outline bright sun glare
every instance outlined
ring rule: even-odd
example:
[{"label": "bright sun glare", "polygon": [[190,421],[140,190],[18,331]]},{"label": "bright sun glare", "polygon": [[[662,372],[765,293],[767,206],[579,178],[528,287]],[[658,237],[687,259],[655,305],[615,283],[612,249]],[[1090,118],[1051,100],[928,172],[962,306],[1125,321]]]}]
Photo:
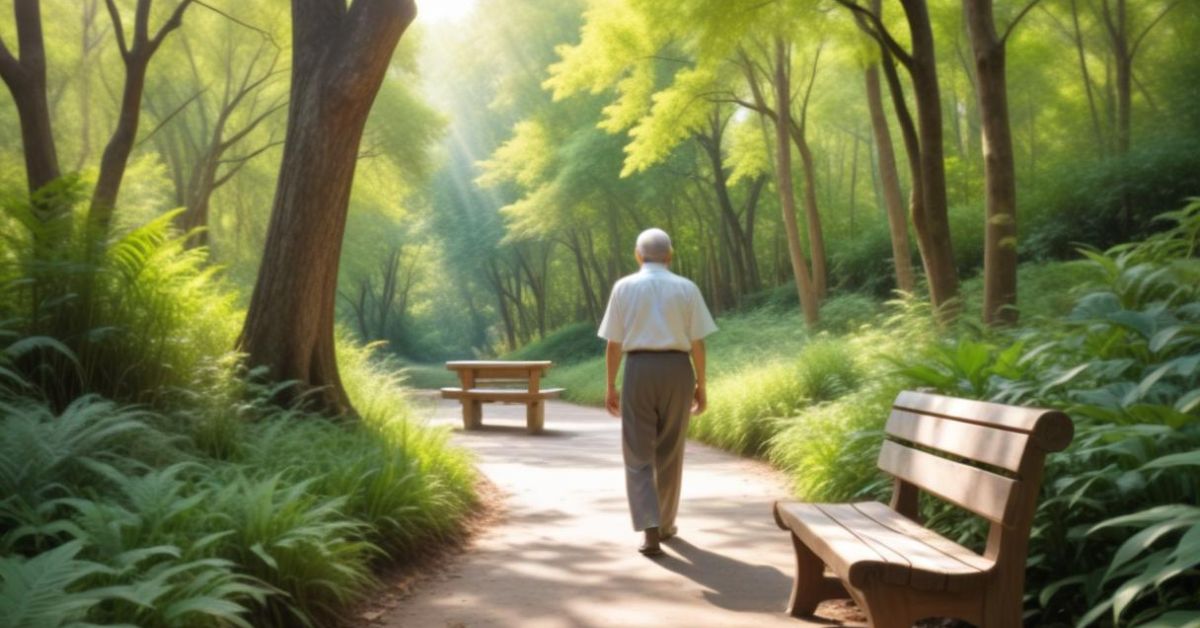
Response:
[{"label": "bright sun glare", "polygon": [[476,0],[418,0],[417,4],[418,10],[418,21],[429,23],[459,20],[472,10],[476,4]]}]

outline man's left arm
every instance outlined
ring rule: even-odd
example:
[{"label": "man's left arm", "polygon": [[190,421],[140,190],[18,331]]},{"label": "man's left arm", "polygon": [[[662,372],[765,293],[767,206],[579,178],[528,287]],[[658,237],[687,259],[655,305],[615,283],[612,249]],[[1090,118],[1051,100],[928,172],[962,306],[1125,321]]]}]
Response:
[{"label": "man's left arm", "polygon": [[691,357],[694,367],[696,384],[692,409],[692,415],[701,415],[706,409],[707,404],[706,383],[706,351],[704,339],[691,341]]}]

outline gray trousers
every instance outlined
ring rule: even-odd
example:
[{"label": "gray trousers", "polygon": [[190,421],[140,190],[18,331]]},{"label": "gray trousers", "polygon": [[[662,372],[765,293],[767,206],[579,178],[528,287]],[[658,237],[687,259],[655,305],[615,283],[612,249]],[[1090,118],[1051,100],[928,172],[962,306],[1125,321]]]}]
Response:
[{"label": "gray trousers", "polygon": [[631,353],[626,355],[621,397],[622,431],[627,495],[634,529],[640,531],[653,526],[665,531],[673,531],[680,495],[685,438],[694,394],[695,378],[689,355],[681,352],[665,353]]}]

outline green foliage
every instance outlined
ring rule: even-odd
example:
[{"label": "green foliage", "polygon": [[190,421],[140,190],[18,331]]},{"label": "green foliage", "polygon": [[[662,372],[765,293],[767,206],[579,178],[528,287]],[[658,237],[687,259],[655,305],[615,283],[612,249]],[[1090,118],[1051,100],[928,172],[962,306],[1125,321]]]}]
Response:
[{"label": "green foliage", "polygon": [[[1066,318],[1038,320],[1031,326],[986,338],[965,335],[928,347],[919,357],[900,360],[899,374],[910,384],[926,385],[946,393],[1005,402],[1064,408],[1075,419],[1078,433],[1069,451],[1050,458],[1030,551],[1029,590],[1041,592],[1030,602],[1045,620],[1068,619],[1082,626],[1098,622],[1127,625],[1194,619],[1198,576],[1191,547],[1195,537],[1195,504],[1200,497],[1200,469],[1194,455],[1200,444],[1200,337],[1196,336],[1200,319],[1200,282],[1196,282],[1196,235],[1200,225],[1200,201],[1162,216],[1169,226],[1145,241],[1116,246],[1106,252],[1084,251],[1098,278]],[[959,513],[940,511],[931,522],[976,544],[983,533]]]},{"label": "green foliage", "polygon": [[[183,386],[207,358],[229,351],[236,336],[238,321],[234,295],[217,277],[217,268],[206,266],[204,250],[185,250],[183,236],[172,230],[173,213],[162,214],[145,224],[114,236],[100,251],[90,241],[79,203],[82,190],[77,180],[66,178],[40,193],[34,202],[25,197],[5,198],[0,208],[11,226],[0,243],[0,315],[18,335],[51,337],[71,352],[69,359],[61,352],[36,351],[17,363],[43,394],[61,407],[82,393],[95,393],[117,400],[148,401],[172,387]],[[48,195],[60,212],[45,220],[38,209]]]},{"label": "green foliage", "polygon": [[1074,160],[1063,162],[1049,178],[1052,183],[1037,195],[1030,207],[1045,208],[1032,214],[1028,238],[1022,248],[1033,256],[1043,258],[1067,258],[1081,242],[1103,249],[1128,241],[1145,237],[1157,227],[1153,217],[1177,206],[1183,199],[1200,194],[1200,185],[1193,174],[1200,170],[1200,154],[1195,137],[1160,138],[1136,147],[1123,157],[1112,157],[1098,163]]},{"label": "green foliage", "polygon": [[546,337],[526,345],[504,357],[515,360],[552,360],[558,365],[570,364],[603,355],[605,344],[597,335],[596,325],[589,322],[584,322],[570,325],[550,333]]},{"label": "green foliage", "polygon": [[[266,382],[259,371],[244,372],[230,349],[241,314],[233,305],[235,299],[198,252],[185,252],[166,215],[116,238],[98,263],[70,227],[54,247],[44,247],[46,233],[69,223],[65,213],[58,222],[34,220],[0,244],[5,294],[0,335],[0,563],[0,624],[19,626],[102,624],[169,626],[336,625],[373,582],[372,567],[380,559],[405,560],[425,544],[457,535],[462,517],[474,503],[474,472],[465,454],[450,447],[446,432],[427,429],[414,419],[396,365],[341,337],[338,352],[343,381],[362,415],[360,423],[336,424],[298,409],[280,409],[272,400],[291,383]],[[18,207],[6,220],[33,218]],[[135,407],[102,395],[145,401]]]}]

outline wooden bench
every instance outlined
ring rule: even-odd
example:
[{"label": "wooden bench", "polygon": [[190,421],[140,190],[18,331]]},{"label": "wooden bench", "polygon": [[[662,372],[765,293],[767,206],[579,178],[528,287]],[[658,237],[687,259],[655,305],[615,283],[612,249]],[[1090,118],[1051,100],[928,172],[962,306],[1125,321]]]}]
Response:
[{"label": "wooden bench", "polygon": [[[462,386],[441,388],[442,398],[461,400],[464,430],[478,429],[482,424],[482,404],[494,402],[526,404],[526,419],[528,433],[537,434],[543,431],[545,400],[558,397],[564,389],[560,388],[545,389],[540,387],[540,379],[553,363],[549,361],[453,361],[446,364],[447,368],[457,372]],[[497,384],[520,384],[522,388],[500,388]]]},{"label": "wooden bench", "polygon": [[[915,621],[928,617],[955,617],[983,627],[1020,627],[1028,542],[1046,454],[1064,449],[1073,438],[1074,426],[1066,415],[1058,411],[1010,406],[907,391],[897,397],[885,429],[887,435],[878,459],[878,467],[894,479],[890,507],[876,502],[837,504],[778,502],[773,507],[778,527],[791,532],[798,567],[788,610],[795,617],[811,615],[821,600],[852,597],[876,627],[911,627]],[[982,556],[918,524],[918,494],[923,491],[969,511],[991,522],[986,548]]]}]

